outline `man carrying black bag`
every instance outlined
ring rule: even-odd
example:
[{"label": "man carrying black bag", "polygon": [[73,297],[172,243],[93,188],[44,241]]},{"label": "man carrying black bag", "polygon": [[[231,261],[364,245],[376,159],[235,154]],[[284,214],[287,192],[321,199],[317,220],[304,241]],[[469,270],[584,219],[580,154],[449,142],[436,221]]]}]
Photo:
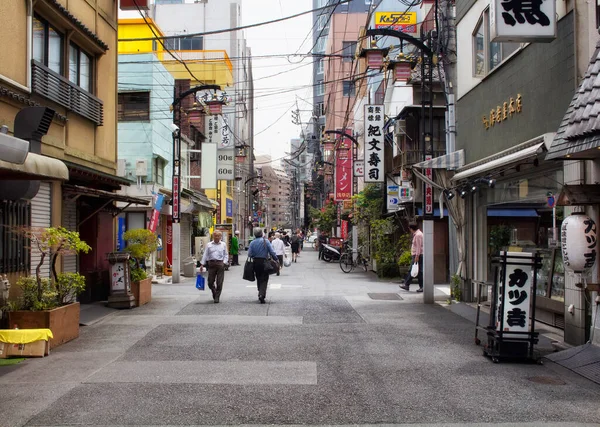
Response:
[{"label": "man carrying black bag", "polygon": [[264,238],[263,231],[259,228],[255,228],[254,233],[255,238],[251,243],[248,250],[248,258],[253,260],[255,277],[256,276],[258,292],[258,298],[261,304],[265,304],[266,293],[268,284],[269,274],[267,263],[272,259],[278,262],[277,256],[270,242]]}]

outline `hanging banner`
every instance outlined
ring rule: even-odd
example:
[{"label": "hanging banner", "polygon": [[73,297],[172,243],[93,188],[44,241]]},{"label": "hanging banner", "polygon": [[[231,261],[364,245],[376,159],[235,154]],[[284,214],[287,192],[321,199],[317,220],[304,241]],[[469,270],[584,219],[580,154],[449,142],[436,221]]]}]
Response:
[{"label": "hanging banner", "polygon": [[[342,201],[352,199],[353,183],[353,162],[352,155],[348,155],[348,158],[344,159],[340,158],[340,152],[336,150],[335,157],[335,201]],[[352,147],[352,142],[346,138],[344,142],[348,146]]]},{"label": "hanging banner", "polygon": [[172,221],[170,216],[167,217],[166,238],[166,250],[167,266],[171,267],[172,263]]},{"label": "hanging banner", "polygon": [[219,115],[206,115],[205,118],[205,135],[206,139],[204,143],[212,144],[216,144],[220,147],[222,143],[222,139],[221,120]]},{"label": "hanging banner", "polygon": [[164,194],[157,194],[153,197],[154,199],[154,208],[149,223],[148,228],[153,234],[156,230],[160,217],[160,211],[161,211],[164,199]]},{"label": "hanging banner", "polygon": [[201,189],[217,189],[217,144],[204,142],[202,145],[201,172]]},{"label": "hanging banner", "polygon": [[221,140],[219,144],[219,149],[234,149],[234,146],[232,134],[229,124],[227,116],[224,114],[219,117],[221,117]]},{"label": "hanging banner", "polygon": [[342,220],[341,223],[341,237],[343,240],[347,240],[348,236],[348,221],[344,220]]},{"label": "hanging banner", "polygon": [[232,217],[233,215],[233,203],[232,199],[226,198],[226,216],[228,217]]},{"label": "hanging banner", "polygon": [[384,109],[383,105],[365,105],[365,122],[364,126],[365,132],[365,150],[364,154],[365,162],[365,172],[364,181],[368,183],[380,182],[384,182],[384,152],[385,148],[384,139]]},{"label": "hanging banner", "polygon": [[235,160],[235,156],[234,149],[232,148],[230,149],[219,149],[217,152],[217,180],[234,180]]},{"label": "hanging banner", "polygon": [[117,251],[121,251],[125,249],[125,247],[123,235],[125,233],[126,229],[126,218],[124,217],[118,217],[117,234],[117,245],[116,249]]},{"label": "hanging banner", "polygon": [[[496,330],[506,332],[529,332],[530,324],[530,309],[531,297],[533,289],[533,270],[531,265],[524,265],[523,258],[532,256],[532,253],[518,252],[506,252],[507,258],[504,282],[500,284],[497,301]],[[504,307],[501,306],[504,301]],[[504,318],[503,325],[501,321]],[[503,316],[501,314],[503,308]]]}]

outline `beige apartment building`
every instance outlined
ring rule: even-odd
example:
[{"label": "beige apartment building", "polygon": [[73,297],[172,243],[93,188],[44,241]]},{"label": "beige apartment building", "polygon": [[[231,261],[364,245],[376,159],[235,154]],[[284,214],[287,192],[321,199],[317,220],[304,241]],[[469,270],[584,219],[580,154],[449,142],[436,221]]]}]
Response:
[{"label": "beige apartment building", "polygon": [[[148,204],[141,200],[113,193],[130,181],[115,176],[117,151],[117,0],[11,0],[0,2],[0,37],[5,41],[0,52],[0,127],[5,126],[8,134],[30,141],[29,152],[23,165],[0,160],[0,273],[7,274],[14,281],[19,276],[35,270],[38,257],[23,239],[16,238],[15,228],[25,226],[45,227],[61,225],[80,232],[81,237],[93,248],[89,254],[65,257],[59,267],[66,271],[78,271],[86,276],[88,288],[81,301],[106,298],[109,286],[106,253],[114,250],[114,201]],[[47,262],[42,274],[49,275]],[[41,107],[34,111],[27,110],[28,107]]]}]

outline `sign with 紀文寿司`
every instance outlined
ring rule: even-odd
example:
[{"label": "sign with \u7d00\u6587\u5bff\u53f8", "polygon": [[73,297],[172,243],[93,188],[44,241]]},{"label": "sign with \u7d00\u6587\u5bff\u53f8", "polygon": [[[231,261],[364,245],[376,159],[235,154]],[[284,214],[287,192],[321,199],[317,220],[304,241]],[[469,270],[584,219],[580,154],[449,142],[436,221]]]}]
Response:
[{"label": "sign with \u7d00\u6587\u5bff\u53f8", "polygon": [[385,148],[384,139],[384,106],[381,104],[366,105],[364,119],[365,146],[364,151],[365,171],[364,180],[366,183],[385,182],[384,169],[384,152]]}]

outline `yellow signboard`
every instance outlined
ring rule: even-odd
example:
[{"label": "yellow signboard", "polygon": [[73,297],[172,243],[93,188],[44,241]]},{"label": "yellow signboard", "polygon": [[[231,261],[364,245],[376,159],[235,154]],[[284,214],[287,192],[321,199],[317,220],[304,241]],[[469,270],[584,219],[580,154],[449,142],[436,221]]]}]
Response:
[{"label": "yellow signboard", "polygon": [[385,28],[408,33],[417,33],[416,23],[417,24],[417,12],[399,11],[394,12],[375,12],[375,28]]}]

